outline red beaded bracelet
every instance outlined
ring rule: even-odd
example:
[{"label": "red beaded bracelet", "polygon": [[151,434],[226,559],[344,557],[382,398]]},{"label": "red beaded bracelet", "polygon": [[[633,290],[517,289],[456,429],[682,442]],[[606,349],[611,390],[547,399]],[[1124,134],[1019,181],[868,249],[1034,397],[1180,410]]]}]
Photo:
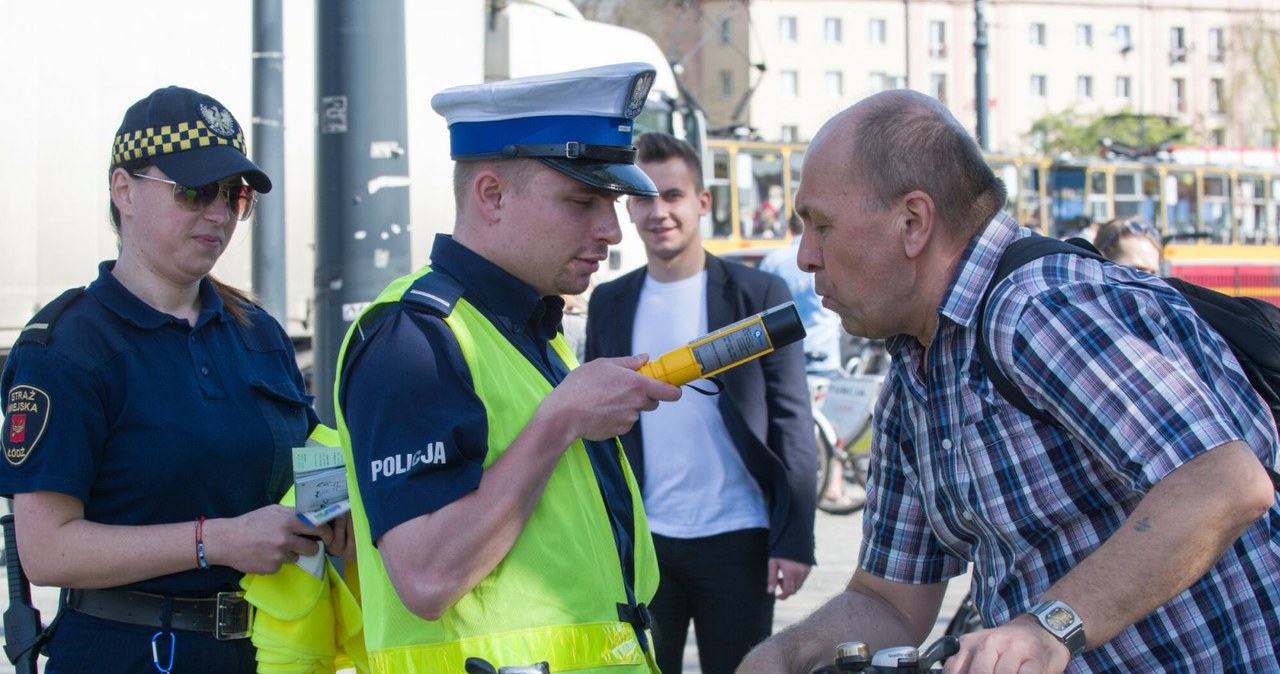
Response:
[{"label": "red beaded bracelet", "polygon": [[206,517],[200,516],[196,522],[196,551],[198,568],[203,569],[208,569],[209,565],[205,557],[204,543],[203,538],[203,525]]}]

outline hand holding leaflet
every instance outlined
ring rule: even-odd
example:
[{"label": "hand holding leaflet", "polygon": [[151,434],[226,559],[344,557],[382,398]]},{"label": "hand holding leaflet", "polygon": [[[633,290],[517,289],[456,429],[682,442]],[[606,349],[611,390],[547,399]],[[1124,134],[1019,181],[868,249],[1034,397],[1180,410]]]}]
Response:
[{"label": "hand holding leaflet", "polygon": [[311,444],[309,439],[309,446],[294,448],[293,455],[295,482],[295,505],[298,518],[312,526],[317,526],[349,512],[350,508],[343,457],[340,449]]}]

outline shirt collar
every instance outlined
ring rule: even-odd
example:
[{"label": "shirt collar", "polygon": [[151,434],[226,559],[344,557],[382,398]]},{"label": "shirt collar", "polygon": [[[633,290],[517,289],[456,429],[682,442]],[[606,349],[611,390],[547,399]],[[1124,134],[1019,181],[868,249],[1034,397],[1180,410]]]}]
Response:
[{"label": "shirt collar", "polygon": [[971,239],[958,267],[956,274],[939,308],[939,315],[965,327],[973,325],[976,320],[980,302],[988,284],[993,276],[1001,255],[1012,241],[1031,235],[1030,231],[1020,227],[1012,217],[1001,211],[975,236]]},{"label": "shirt collar", "polygon": [[532,288],[502,268],[445,234],[436,234],[431,253],[431,265],[433,269],[446,273],[463,285],[467,299],[483,312],[502,323],[515,333],[530,332],[544,340],[551,340],[562,317],[564,302],[557,296],[542,297]]},{"label": "shirt collar", "polygon": [[[105,306],[124,320],[144,329],[154,329],[170,323],[180,323],[187,326],[186,321],[155,309],[128,290],[112,273],[115,263],[114,259],[99,263],[99,276],[87,287],[87,292],[91,293]],[[197,324],[202,324],[215,317],[225,320],[227,316],[224,303],[206,276],[200,280],[199,293],[202,309]]]}]

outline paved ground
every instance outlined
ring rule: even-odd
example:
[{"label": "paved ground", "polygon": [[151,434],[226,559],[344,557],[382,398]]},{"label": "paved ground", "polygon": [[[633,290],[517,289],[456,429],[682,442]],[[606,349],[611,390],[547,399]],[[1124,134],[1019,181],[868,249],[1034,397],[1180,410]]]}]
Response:
[{"label": "paved ground", "polygon": [[[833,516],[818,511],[816,529],[818,566],[813,571],[801,591],[789,599],[778,603],[775,618],[775,631],[801,619],[825,602],[830,597],[842,590],[849,578],[854,567],[861,534],[861,515]],[[968,581],[964,578],[953,581],[944,604],[942,616],[931,639],[939,635],[967,589]],[[46,621],[52,618],[57,601],[57,590],[45,588],[33,588],[33,599]],[[685,674],[700,674],[694,637],[691,633],[685,659]],[[11,674],[15,671],[5,658],[0,658],[0,674]],[[0,592],[0,612],[8,607],[7,593]],[[849,640],[856,640],[857,634],[849,634]]]}]

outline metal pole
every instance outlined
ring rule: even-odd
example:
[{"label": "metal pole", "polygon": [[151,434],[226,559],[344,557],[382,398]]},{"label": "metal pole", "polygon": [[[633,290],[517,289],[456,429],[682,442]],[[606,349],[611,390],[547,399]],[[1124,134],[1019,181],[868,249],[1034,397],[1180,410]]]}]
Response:
[{"label": "metal pole", "polygon": [[976,70],[975,79],[976,133],[979,145],[985,151],[990,149],[988,126],[989,101],[987,85],[986,65],[987,57],[987,30],[985,18],[985,0],[975,0],[975,40],[974,45]]},{"label": "metal pole", "polygon": [[354,318],[389,282],[410,272],[405,41],[403,0],[367,0],[358,3],[341,0],[317,0],[317,72],[318,118],[316,191],[317,235],[315,371],[313,383],[317,412],[327,423],[333,420],[333,386],[341,341]]},{"label": "metal pole", "polygon": [[911,42],[910,37],[911,33],[910,14],[910,0],[903,0],[904,14],[904,66],[903,89],[910,89],[911,58],[910,47]]},{"label": "metal pole", "polygon": [[252,288],[264,308],[279,322],[287,327],[287,297],[285,227],[285,196],[282,22],[281,0],[253,0],[253,83],[252,152],[255,163],[271,177],[273,189],[270,194],[262,197],[256,207],[252,232]]}]

